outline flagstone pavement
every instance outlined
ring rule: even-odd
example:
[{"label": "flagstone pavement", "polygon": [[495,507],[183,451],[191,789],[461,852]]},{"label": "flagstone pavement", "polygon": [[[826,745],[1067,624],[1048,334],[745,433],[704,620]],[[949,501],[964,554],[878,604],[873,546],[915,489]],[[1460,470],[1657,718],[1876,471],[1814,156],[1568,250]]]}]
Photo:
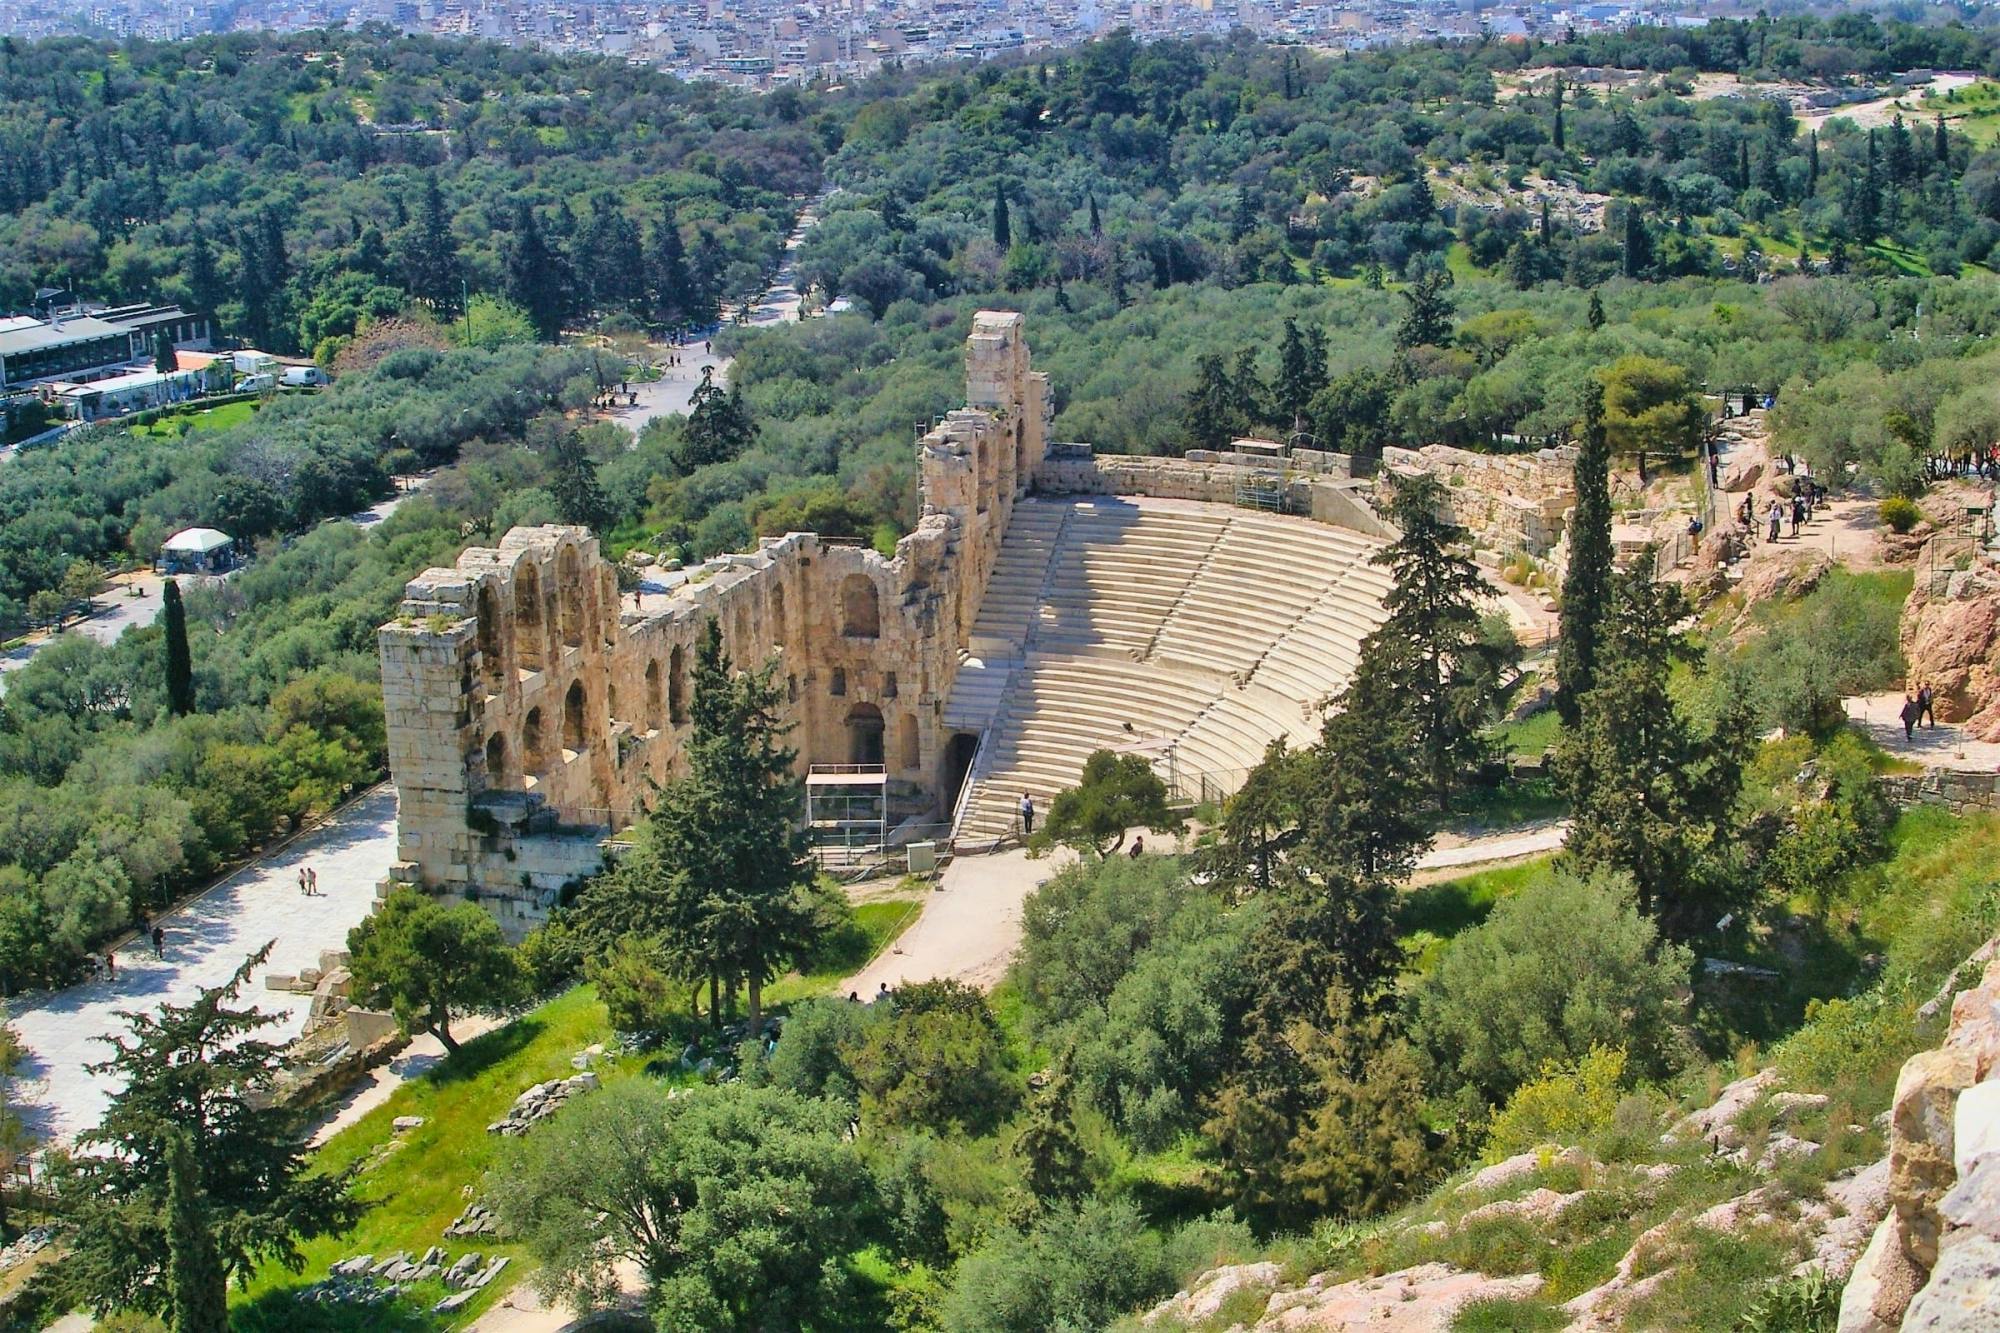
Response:
[{"label": "flagstone pavement", "polygon": [[[98,1121],[113,1090],[112,1080],[84,1069],[111,1053],[100,1037],[126,1031],[118,1013],[189,1001],[202,989],[220,984],[267,941],[273,947],[268,965],[253,976],[242,998],[280,1020],[260,1036],[282,1042],[302,1031],[311,997],[264,990],[264,972],[292,973],[317,965],[321,950],[343,948],[348,930],[368,914],[378,883],[396,857],[396,793],[386,782],[357,798],[326,823],[266,853],[179,910],[158,918],[166,931],[164,959],[155,960],[150,941],[133,936],[116,949],[116,977],[18,997],[7,1003],[8,1017],[28,1054],[13,1083],[13,1100],[29,1131],[45,1141],[66,1141]],[[319,896],[302,896],[296,879],[301,865],[318,872]]]}]

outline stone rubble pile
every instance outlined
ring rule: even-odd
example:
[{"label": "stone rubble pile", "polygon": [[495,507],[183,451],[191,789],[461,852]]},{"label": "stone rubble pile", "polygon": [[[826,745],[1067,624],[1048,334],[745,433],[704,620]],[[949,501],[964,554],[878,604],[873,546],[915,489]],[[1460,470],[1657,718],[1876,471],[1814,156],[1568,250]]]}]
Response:
[{"label": "stone rubble pile", "polygon": [[518,1097],[506,1116],[488,1126],[488,1132],[510,1137],[525,1134],[535,1123],[555,1113],[571,1097],[599,1086],[598,1075],[586,1071],[565,1079],[555,1079],[532,1086]]},{"label": "stone rubble pile", "polygon": [[17,1240],[0,1251],[0,1272],[11,1268],[49,1246],[53,1235],[46,1227],[34,1227],[23,1233]]},{"label": "stone rubble pile", "polygon": [[476,1251],[468,1252],[447,1265],[445,1251],[434,1245],[415,1258],[402,1250],[378,1258],[368,1254],[352,1256],[332,1265],[327,1279],[307,1290],[300,1298],[311,1302],[374,1305],[401,1293],[417,1283],[438,1279],[453,1292],[433,1306],[433,1313],[450,1313],[466,1306],[480,1290],[492,1283],[511,1262],[506,1256],[494,1256],[489,1260]]},{"label": "stone rubble pile", "polygon": [[499,1230],[499,1221],[489,1208],[482,1204],[475,1202],[468,1205],[458,1218],[443,1231],[445,1238],[466,1238],[483,1235],[496,1235]]}]

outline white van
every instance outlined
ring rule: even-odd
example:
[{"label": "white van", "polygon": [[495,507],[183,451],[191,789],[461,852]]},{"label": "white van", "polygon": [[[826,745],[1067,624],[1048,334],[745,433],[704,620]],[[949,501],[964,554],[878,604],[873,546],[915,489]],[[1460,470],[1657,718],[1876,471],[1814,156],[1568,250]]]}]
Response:
[{"label": "white van", "polygon": [[240,393],[259,393],[274,390],[277,385],[276,377],[270,373],[248,375],[236,383],[234,391]]},{"label": "white van", "polygon": [[330,377],[322,369],[312,366],[288,366],[283,373],[281,382],[287,388],[305,388],[325,386],[330,383]]}]

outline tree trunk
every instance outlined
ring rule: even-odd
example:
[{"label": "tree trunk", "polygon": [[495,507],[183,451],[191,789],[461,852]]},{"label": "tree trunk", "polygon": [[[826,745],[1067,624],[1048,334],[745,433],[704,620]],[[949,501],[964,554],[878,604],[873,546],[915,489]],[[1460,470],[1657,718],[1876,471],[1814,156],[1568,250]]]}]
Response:
[{"label": "tree trunk", "polygon": [[430,1025],[431,1029],[449,1054],[454,1055],[460,1051],[460,1045],[452,1035],[449,1028],[450,1018],[448,1011],[443,1005],[433,1006]]},{"label": "tree trunk", "polygon": [[747,981],[747,1004],[749,1028],[749,1040],[757,1042],[760,1038],[762,991],[761,966],[752,970]]},{"label": "tree trunk", "polygon": [[718,972],[711,970],[709,977],[709,1006],[711,1026],[719,1029],[721,1025],[720,978]]}]

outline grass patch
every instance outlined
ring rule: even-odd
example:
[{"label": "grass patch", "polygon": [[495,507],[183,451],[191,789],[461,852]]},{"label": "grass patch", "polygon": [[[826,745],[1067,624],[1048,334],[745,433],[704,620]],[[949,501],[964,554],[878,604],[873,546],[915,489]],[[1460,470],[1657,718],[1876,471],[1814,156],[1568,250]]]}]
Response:
[{"label": "grass patch", "polygon": [[766,1005],[780,1006],[833,993],[842,982],[891,945],[915,920],[922,906],[922,899],[896,897],[863,904],[855,908],[851,922],[828,938],[803,972],[792,972],[766,988],[764,998]]},{"label": "grass patch", "polygon": [[1538,1297],[1492,1298],[1467,1303],[1456,1312],[1449,1326],[1451,1333],[1541,1333],[1545,1330],[1559,1330],[1569,1325],[1569,1316],[1556,1308],[1549,1299]]},{"label": "grass patch", "polygon": [[1488,737],[1503,754],[1539,756],[1558,743],[1561,733],[1561,718],[1554,708],[1550,707],[1523,720],[1502,722],[1488,731]]},{"label": "grass patch", "polygon": [[1442,821],[1445,826],[1464,832],[1487,832],[1536,821],[1559,818],[1569,813],[1569,805],[1553,777],[1509,778],[1489,786],[1473,787],[1456,799],[1451,815]]},{"label": "grass patch", "polygon": [[258,401],[247,399],[207,409],[166,413],[149,422],[131,425],[128,430],[131,435],[174,439],[180,435],[180,423],[185,422],[189,431],[221,431],[245,423],[253,417],[259,406]]},{"label": "grass patch", "polygon": [[1545,856],[1509,865],[1477,871],[1464,876],[1411,889],[1402,894],[1397,921],[1398,934],[1424,932],[1447,939],[1483,922],[1499,899],[1516,893],[1550,872],[1553,858]]},{"label": "grass patch", "polygon": [[1651,1293],[1633,1304],[1626,1318],[1629,1327],[1687,1330],[1691,1333],[1730,1333],[1761,1290],[1793,1262],[1798,1247],[1787,1229],[1751,1228],[1728,1234],[1690,1225],[1671,1232],[1654,1262],[1655,1270],[1669,1273]]},{"label": "grass patch", "polygon": [[[295,1275],[272,1263],[259,1268],[234,1303],[244,1308],[238,1327],[283,1329],[288,1333],[314,1328],[398,1327],[389,1311],[339,1312],[294,1301],[292,1294],[322,1278],[331,1264],[358,1253],[420,1252],[435,1243],[445,1246],[448,1262],[469,1250],[514,1256],[519,1268],[521,1249],[486,1236],[468,1241],[444,1241],[442,1234],[468,1203],[467,1186],[475,1186],[492,1163],[502,1140],[485,1131],[528,1085],[572,1073],[571,1055],[610,1036],[607,1014],[592,987],[580,985],[503,1027],[466,1043],[458,1054],[398,1088],[383,1104],[337,1135],[317,1154],[312,1168],[330,1173],[357,1166],[356,1194],[368,1208],[353,1230],[303,1245],[305,1268]],[[470,1315],[493,1303],[517,1275],[511,1271],[467,1307]],[[346,1313],[364,1314],[377,1322],[317,1324],[311,1320]],[[422,1127],[398,1137],[391,1123],[400,1116],[423,1116]],[[631,1075],[614,1064],[599,1069],[607,1079]]]}]

